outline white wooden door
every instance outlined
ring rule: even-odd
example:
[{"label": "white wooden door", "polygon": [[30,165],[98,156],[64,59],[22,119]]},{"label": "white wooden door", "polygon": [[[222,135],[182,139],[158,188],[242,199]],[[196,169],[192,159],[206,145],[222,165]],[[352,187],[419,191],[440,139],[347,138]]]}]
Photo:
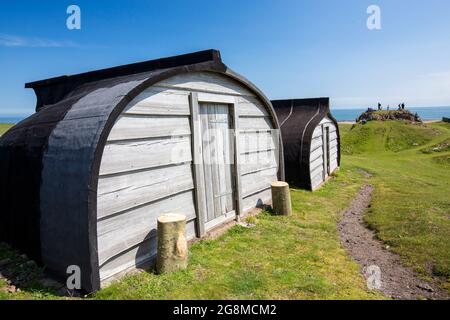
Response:
[{"label": "white wooden door", "polygon": [[323,139],[323,172],[324,182],[328,176],[329,177],[331,173],[330,170],[330,130],[329,126],[326,125],[322,125]]},{"label": "white wooden door", "polygon": [[234,170],[233,162],[234,156],[234,146],[232,142],[232,121],[230,113],[230,106],[223,104],[200,103],[199,106],[202,134],[203,164],[205,191],[207,211],[205,229],[208,230],[219,224],[229,217],[235,217]]}]

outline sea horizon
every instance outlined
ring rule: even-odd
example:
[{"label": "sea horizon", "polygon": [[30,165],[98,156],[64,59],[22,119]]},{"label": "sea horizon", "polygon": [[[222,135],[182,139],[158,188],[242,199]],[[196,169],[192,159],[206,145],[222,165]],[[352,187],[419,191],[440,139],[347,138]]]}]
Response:
[{"label": "sea horizon", "polygon": [[[436,106],[434,107],[407,107],[407,109],[413,112],[417,112],[422,120],[427,121],[438,120],[442,120],[443,117],[447,117],[450,118],[450,106]],[[359,116],[363,112],[367,111],[368,107],[341,107],[335,108],[331,107],[331,112],[338,122],[345,122],[350,121],[354,122]],[[16,124],[30,116],[31,115],[4,115],[0,114],[0,124]],[[397,108],[392,106],[391,110],[395,110]]]},{"label": "sea horizon", "polygon": [[[450,106],[436,106],[434,107],[406,107],[406,109],[414,113],[418,113],[419,117],[424,121],[437,121],[442,120],[443,117],[447,117],[450,118]],[[332,114],[338,122],[345,122],[350,121],[354,122],[363,112],[367,111],[368,107],[360,108],[355,107],[353,108],[333,108],[332,106],[331,111]],[[390,110],[396,110],[398,107],[391,107]],[[386,111],[386,106],[382,108]]]}]

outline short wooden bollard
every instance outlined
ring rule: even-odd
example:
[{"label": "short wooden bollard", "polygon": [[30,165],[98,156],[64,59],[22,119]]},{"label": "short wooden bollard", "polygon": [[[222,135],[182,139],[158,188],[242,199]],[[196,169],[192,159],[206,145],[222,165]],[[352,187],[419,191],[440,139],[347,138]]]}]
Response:
[{"label": "short wooden bollard", "polygon": [[174,271],[187,268],[188,262],[188,254],[187,241],[185,236],[186,220],[186,216],[177,214],[167,214],[158,218],[157,230],[158,238],[157,258],[156,265],[156,270],[158,274],[174,272]]},{"label": "short wooden bollard", "polygon": [[288,216],[292,215],[292,209],[290,191],[288,183],[279,181],[271,183],[272,201],[272,206],[274,214]]}]

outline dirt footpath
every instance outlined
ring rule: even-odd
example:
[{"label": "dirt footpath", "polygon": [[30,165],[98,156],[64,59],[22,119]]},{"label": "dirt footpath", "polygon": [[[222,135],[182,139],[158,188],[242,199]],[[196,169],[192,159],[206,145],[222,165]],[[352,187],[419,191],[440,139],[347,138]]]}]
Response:
[{"label": "dirt footpath", "polygon": [[386,295],[395,299],[409,300],[412,299],[447,299],[449,298],[443,290],[439,289],[438,283],[428,283],[420,279],[417,273],[410,268],[403,266],[398,255],[391,252],[379,241],[375,237],[375,233],[367,228],[363,221],[363,216],[370,205],[373,189],[372,185],[366,185],[360,191],[349,207],[344,210],[341,220],[338,225],[342,245],[346,248],[349,253],[358,263],[361,267],[361,271],[367,280],[368,286],[372,289],[377,289],[382,291]]}]

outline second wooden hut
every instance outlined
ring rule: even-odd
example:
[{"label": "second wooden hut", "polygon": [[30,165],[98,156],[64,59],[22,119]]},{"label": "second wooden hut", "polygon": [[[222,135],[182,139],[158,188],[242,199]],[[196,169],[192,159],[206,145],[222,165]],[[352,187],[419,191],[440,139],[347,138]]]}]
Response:
[{"label": "second wooden hut", "polygon": [[277,114],[280,123],[283,143],[286,181],[292,185],[311,190],[316,190],[340,167],[340,141],[339,128],[337,122],[332,115],[329,108],[329,98],[319,98],[315,99],[303,99],[273,100],[272,103]]}]

